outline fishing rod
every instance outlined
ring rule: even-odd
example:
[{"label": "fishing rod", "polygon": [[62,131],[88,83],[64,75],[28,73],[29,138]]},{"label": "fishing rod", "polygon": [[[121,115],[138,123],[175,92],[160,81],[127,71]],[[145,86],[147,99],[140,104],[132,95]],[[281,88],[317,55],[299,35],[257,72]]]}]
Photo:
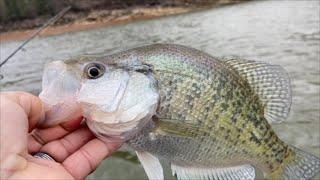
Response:
[{"label": "fishing rod", "polygon": [[60,12],[50,19],[35,32],[26,40],[11,53],[4,61],[0,63],[0,67],[1,67],[12,57],[20,50],[29,42],[33,39],[42,31],[50,25],[54,23],[65,15],[71,8],[71,6],[68,6],[60,11]]}]

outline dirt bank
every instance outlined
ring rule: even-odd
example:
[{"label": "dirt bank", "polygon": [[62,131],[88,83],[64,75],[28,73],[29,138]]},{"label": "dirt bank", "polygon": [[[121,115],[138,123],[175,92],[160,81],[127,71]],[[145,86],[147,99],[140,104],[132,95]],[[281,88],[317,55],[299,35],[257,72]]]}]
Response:
[{"label": "dirt bank", "polygon": [[[214,1],[207,1],[204,3],[177,4],[168,6],[160,5],[145,5],[128,7],[120,9],[110,9],[94,7],[94,9],[89,10],[84,8],[83,11],[79,11],[71,10],[53,25],[47,28],[38,35],[43,36],[54,35],[63,33],[102,27],[107,26],[126,23],[139,20],[151,19],[153,18],[178,14],[205,9],[228,4],[241,2],[246,0],[218,0]],[[5,22],[0,25],[0,41],[21,40],[27,38],[50,18],[47,16],[39,16],[29,19],[13,20]],[[182,2],[181,0],[176,2]]]},{"label": "dirt bank", "polygon": [[[38,35],[43,36],[54,35],[63,33],[89,29],[96,28],[113,25],[126,23],[134,21],[141,20],[149,19],[158,17],[184,13],[197,10],[201,8],[173,7],[149,7],[151,8],[144,7],[139,8],[135,8],[128,10],[106,10],[94,11],[90,13],[86,16],[81,17],[77,16],[77,19],[69,23],[62,24],[53,26],[47,28]],[[32,29],[20,30],[16,30],[0,33],[0,39],[3,43],[5,41],[25,39],[38,29],[33,27]],[[69,14],[68,16],[73,16]]]}]

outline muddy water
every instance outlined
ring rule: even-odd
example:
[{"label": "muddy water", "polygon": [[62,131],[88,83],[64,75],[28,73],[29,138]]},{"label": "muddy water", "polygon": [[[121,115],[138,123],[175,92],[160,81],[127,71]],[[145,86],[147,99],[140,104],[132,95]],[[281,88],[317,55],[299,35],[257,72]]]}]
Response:
[{"label": "muddy water", "polygon": [[[205,11],[154,20],[142,21],[130,24],[54,36],[35,39],[26,48],[7,63],[0,71],[5,76],[1,81],[1,90],[23,90],[38,93],[41,87],[40,82],[42,70],[45,63],[54,60],[63,59],[74,56],[103,52],[113,52],[141,45],[160,42],[184,44],[203,50],[215,56],[239,56],[243,58],[259,60],[281,65],[287,70],[292,79],[293,101],[291,113],[287,122],[274,126],[275,130],[284,141],[316,154],[320,155],[320,46],[320,22],[319,18],[320,6],[318,1],[259,1],[218,8]],[[99,169],[88,178],[104,178],[119,179],[146,178],[140,166],[120,159],[113,158],[105,161]],[[2,60],[16,47],[22,42],[11,42],[1,43],[1,56]]]}]

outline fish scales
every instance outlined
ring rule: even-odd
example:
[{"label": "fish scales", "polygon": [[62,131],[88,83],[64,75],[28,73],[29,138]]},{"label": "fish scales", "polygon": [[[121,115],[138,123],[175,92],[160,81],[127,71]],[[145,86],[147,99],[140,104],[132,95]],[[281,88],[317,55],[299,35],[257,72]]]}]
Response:
[{"label": "fish scales", "polygon": [[[157,117],[187,122],[196,125],[200,128],[206,129],[209,135],[195,140],[188,138],[171,137],[164,134],[156,135],[156,140],[150,139],[148,131],[137,136],[140,143],[135,142],[135,139],[130,141],[133,145],[137,147],[143,144],[143,149],[154,153],[163,155],[168,158],[183,163],[211,166],[222,166],[231,162],[236,164],[235,157],[241,162],[244,160],[255,162],[258,157],[262,164],[267,164],[272,170],[280,165],[281,161],[287,153],[287,146],[274,134],[266,120],[263,120],[263,109],[257,96],[255,96],[252,90],[236,72],[230,72],[231,70],[223,67],[220,61],[209,56],[199,55],[198,51],[193,52],[180,50],[176,52],[173,48],[170,53],[164,52],[154,52],[153,49],[149,55],[145,49],[141,59],[148,59],[145,63],[153,65],[154,69],[154,75],[158,82],[162,101],[161,100]],[[165,151],[169,147],[175,149],[175,153],[171,154]],[[140,141],[143,136],[145,141]],[[190,143],[195,145],[190,146]]]}]

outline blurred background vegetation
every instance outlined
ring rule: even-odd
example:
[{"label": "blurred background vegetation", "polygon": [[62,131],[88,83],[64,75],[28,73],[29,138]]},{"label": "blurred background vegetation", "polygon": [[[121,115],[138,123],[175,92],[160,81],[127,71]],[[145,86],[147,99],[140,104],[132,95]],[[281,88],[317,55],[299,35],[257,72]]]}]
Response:
[{"label": "blurred background vegetation", "polygon": [[73,8],[70,10],[76,12],[83,11],[81,12],[90,11],[96,9],[120,9],[129,8],[135,6],[205,6],[213,4],[224,4],[244,1],[246,0],[63,0],[65,1],[59,0],[0,0],[0,18],[2,23],[10,21],[26,19],[35,18],[39,16],[51,16],[56,13],[63,8],[69,5]]}]

